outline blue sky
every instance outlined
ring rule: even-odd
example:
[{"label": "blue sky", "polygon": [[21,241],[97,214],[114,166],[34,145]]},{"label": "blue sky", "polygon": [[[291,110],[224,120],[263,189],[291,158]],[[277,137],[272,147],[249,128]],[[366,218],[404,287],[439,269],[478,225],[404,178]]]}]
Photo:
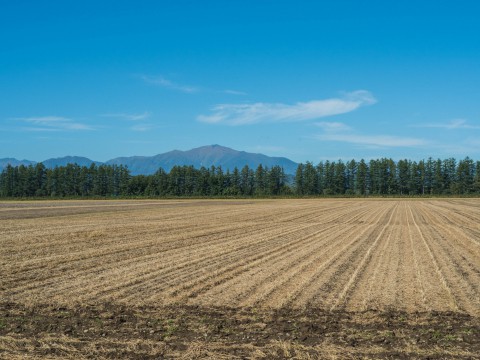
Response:
[{"label": "blue sky", "polygon": [[153,155],[175,149],[186,150],[207,144],[219,144],[241,150],[291,158],[297,162],[387,157],[419,159],[429,157],[480,157],[480,1],[196,1],[19,1],[2,1],[0,8],[0,156],[40,161],[48,158],[75,155],[102,161],[118,156]]}]

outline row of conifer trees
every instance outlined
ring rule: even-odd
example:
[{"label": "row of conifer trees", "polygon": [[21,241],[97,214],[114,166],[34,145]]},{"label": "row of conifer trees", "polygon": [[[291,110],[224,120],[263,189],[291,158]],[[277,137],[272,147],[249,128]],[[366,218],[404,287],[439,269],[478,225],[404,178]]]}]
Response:
[{"label": "row of conifer trees", "polygon": [[192,166],[175,166],[167,173],[162,168],[152,175],[138,175],[132,176],[127,167],[114,165],[92,165],[88,167],[71,164],[49,169],[40,163],[35,165],[13,167],[8,165],[0,175],[0,197],[126,197],[135,196],[158,197],[174,197],[245,196],[274,196],[291,194],[291,187],[287,185],[287,177],[281,167],[277,166],[270,168],[259,166],[254,170],[246,166],[240,170],[223,171],[221,167],[202,168],[196,169]]},{"label": "row of conifer trees", "polygon": [[151,175],[132,175],[127,167],[114,165],[92,165],[88,167],[71,164],[50,169],[39,163],[35,165],[14,167],[9,165],[0,173],[0,197],[9,198],[52,197],[191,197],[230,196],[253,197],[278,196],[329,196],[336,195],[359,196],[380,195],[384,196],[455,195],[471,195],[480,194],[480,161],[475,162],[468,157],[459,161],[452,158],[443,160],[430,159],[419,161],[401,160],[397,162],[386,158],[368,161],[325,161],[315,165],[310,162],[299,164],[295,175],[287,175],[281,167],[277,166],[267,168],[260,165],[255,170],[247,166],[230,171],[217,167],[195,169],[193,166],[174,166],[168,173],[162,169]]}]

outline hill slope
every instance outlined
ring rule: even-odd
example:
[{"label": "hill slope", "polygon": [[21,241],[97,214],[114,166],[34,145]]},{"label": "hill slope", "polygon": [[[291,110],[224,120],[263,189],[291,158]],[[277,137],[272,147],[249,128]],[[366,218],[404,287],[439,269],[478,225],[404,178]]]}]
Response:
[{"label": "hill slope", "polygon": [[294,174],[298,164],[284,157],[271,157],[261,154],[250,153],[243,151],[239,151],[218,145],[209,145],[185,151],[176,150],[150,157],[138,156],[117,158],[107,161],[107,164],[127,165],[133,174],[152,174],[160,167],[168,172],[174,165],[192,165],[197,168],[203,167],[220,166],[225,170],[232,170],[236,167],[240,169],[247,165],[252,168],[256,168],[261,164],[265,166],[270,167],[277,165],[282,166],[287,174]]},{"label": "hill slope", "polygon": [[92,163],[94,163],[98,165],[103,163],[95,161],[94,161],[85,157],[71,156],[64,156],[66,157],[56,158],[52,158],[41,162],[48,168],[54,168],[58,166],[64,166],[70,163],[71,164],[75,163],[81,166],[85,166],[89,167]]},{"label": "hill slope", "polygon": [[36,162],[28,160],[18,160],[14,158],[4,158],[0,159],[0,171],[1,171],[10,164],[10,165],[14,167],[22,165],[29,166],[27,165],[32,165],[36,164]]},{"label": "hill slope", "polygon": [[[193,165],[195,168],[216,166],[221,166],[223,170],[232,170],[236,167],[240,169],[247,165],[251,168],[255,169],[261,164],[269,168],[277,165],[283,167],[286,174],[294,174],[298,164],[284,157],[271,157],[261,154],[239,151],[218,145],[209,145],[185,151],[175,150],[165,153],[152,156],[142,156],[120,157],[109,160],[104,164],[113,165],[127,165],[133,175],[149,175],[155,173],[159,168],[163,168],[165,171],[169,172],[173,166]],[[73,156],[64,156],[66,157],[48,159],[41,162],[48,168],[54,168],[57,166],[64,166],[70,163],[75,163],[82,166],[89,166],[93,163],[99,165],[103,163],[83,157]],[[0,159],[0,171],[9,164],[14,166],[35,164],[37,162],[26,160],[19,160],[11,158]]]}]

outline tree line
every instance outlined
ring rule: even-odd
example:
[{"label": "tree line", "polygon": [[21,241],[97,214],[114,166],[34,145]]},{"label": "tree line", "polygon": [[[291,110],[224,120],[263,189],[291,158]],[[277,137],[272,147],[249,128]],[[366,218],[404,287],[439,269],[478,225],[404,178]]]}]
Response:
[{"label": "tree line", "polygon": [[132,175],[127,167],[120,165],[102,165],[80,166],[74,163],[49,169],[41,163],[28,166],[22,165],[15,167],[9,165],[0,173],[0,197],[7,198],[52,197],[215,197],[223,196],[254,197],[283,196],[376,196],[469,195],[480,194],[480,161],[475,162],[468,157],[459,161],[452,158],[441,160],[428,159],[419,161],[401,160],[397,162],[386,158],[367,161],[325,161],[315,165],[310,162],[299,165],[294,176],[286,175],[282,167],[276,166],[270,168],[259,165],[255,170],[246,166],[241,169],[236,168],[232,171],[224,171],[220,166],[196,169],[192,166],[174,166],[168,173],[161,168],[153,175]]},{"label": "tree line", "polygon": [[196,169],[192,166],[174,166],[169,173],[160,168],[154,175],[131,175],[127,167],[114,165],[92,165],[88,167],[75,164],[70,164],[49,169],[39,162],[35,165],[13,167],[9,165],[0,173],[0,197],[128,197],[132,196],[161,197],[194,197],[239,196],[252,197],[275,196],[291,194],[291,188],[287,184],[287,177],[281,167],[275,166],[268,168],[261,165],[254,169],[245,166],[240,170],[236,168],[232,171],[223,171],[221,167],[202,168]]},{"label": "tree line", "polygon": [[378,159],[367,162],[363,160],[358,161],[352,160],[345,163],[340,160],[336,162],[324,161],[315,166],[309,162],[298,166],[295,177],[295,193],[299,196],[330,195],[357,195],[361,196],[376,195],[386,196],[391,195],[415,196],[422,195],[463,195],[480,194],[480,161],[475,162],[468,157],[457,162],[454,158],[439,160],[430,159],[420,161],[402,160],[397,162],[387,158]]}]

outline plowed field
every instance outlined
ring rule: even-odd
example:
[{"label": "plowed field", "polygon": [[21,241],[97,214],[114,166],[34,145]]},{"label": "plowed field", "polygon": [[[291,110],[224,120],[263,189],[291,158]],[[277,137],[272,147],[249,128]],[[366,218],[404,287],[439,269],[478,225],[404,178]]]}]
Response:
[{"label": "plowed field", "polygon": [[217,200],[9,202],[0,203],[0,357],[11,358],[33,356],[79,358],[124,357],[277,358],[434,357],[476,358],[480,350],[480,200],[470,199],[434,200],[353,200]]}]

